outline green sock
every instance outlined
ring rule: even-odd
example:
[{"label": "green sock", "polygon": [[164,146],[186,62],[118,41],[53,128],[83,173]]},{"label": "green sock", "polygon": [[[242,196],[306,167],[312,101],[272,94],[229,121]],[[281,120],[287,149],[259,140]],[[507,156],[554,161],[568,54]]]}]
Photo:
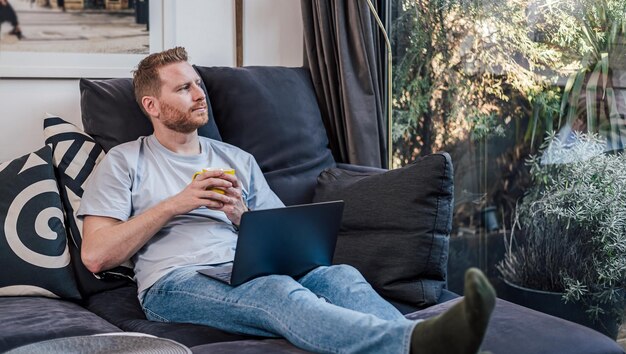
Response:
[{"label": "green sock", "polygon": [[479,350],[492,311],[495,305],[495,291],[482,272],[475,268],[470,268],[465,272],[464,299],[439,316],[423,321],[416,326],[411,339],[411,353],[420,354],[476,354]]}]

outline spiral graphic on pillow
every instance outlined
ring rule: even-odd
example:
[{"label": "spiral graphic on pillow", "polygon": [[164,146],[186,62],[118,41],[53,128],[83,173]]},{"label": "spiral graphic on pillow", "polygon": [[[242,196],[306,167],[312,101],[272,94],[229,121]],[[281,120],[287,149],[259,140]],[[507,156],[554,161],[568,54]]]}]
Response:
[{"label": "spiral graphic on pillow", "polygon": [[[70,261],[69,250],[66,243],[63,253],[59,255],[45,255],[32,250],[21,241],[20,234],[18,230],[18,222],[20,214],[26,210],[26,204],[31,200],[41,194],[46,193],[54,192],[58,194],[56,183],[53,179],[46,179],[35,182],[24,189],[14,198],[9,207],[7,213],[4,226],[6,240],[13,253],[26,262],[44,268],[62,268],[68,265]],[[48,207],[37,212],[34,228],[37,236],[49,240],[54,240],[65,235],[59,235],[50,227],[49,222],[53,217],[63,221],[63,213],[61,209],[54,207]]]}]

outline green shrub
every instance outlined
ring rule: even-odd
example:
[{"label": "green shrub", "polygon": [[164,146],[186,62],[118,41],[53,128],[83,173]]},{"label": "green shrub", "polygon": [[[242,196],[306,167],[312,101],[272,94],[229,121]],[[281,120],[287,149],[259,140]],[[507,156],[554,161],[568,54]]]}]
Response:
[{"label": "green shrub", "polygon": [[622,314],[623,293],[626,283],[626,157],[622,152],[605,153],[606,141],[593,134],[572,133],[565,141],[553,135],[548,136],[541,149],[540,156],[533,156],[527,161],[533,181],[532,186],[516,209],[514,227],[510,237],[506,239],[506,255],[498,267],[504,279],[512,283],[528,288],[563,293],[564,300],[582,302],[588,306],[588,312],[593,319],[603,312],[599,305],[606,304],[615,305],[616,313]]}]

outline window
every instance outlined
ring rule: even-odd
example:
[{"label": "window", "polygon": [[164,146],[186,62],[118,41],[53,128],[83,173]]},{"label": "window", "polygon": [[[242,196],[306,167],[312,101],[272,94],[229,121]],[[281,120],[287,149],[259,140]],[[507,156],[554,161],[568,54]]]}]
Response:
[{"label": "window", "polygon": [[[457,0],[395,0],[390,3],[391,21],[390,29],[394,56],[393,129],[394,165],[401,166],[422,155],[437,151],[450,152],[455,168],[455,214],[453,222],[453,247],[456,238],[465,239],[461,257],[455,254],[452,246],[451,257],[465,258],[466,264],[492,269],[491,258],[497,247],[503,248],[502,236],[511,230],[517,205],[533,184],[526,161],[531,155],[538,154],[546,136],[556,133],[562,139],[570,139],[578,132],[599,134],[607,151],[621,151],[624,145],[626,104],[626,0],[504,0],[469,1]],[[500,235],[491,246],[490,238],[493,230]]]}]

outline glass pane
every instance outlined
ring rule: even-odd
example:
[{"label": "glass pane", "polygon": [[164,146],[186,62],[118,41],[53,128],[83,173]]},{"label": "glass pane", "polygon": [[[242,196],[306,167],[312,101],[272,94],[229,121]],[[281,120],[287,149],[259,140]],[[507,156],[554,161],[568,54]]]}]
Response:
[{"label": "glass pane", "polygon": [[[450,289],[462,293],[462,275],[465,268],[476,265],[486,271],[499,290],[503,273],[520,284],[565,294],[571,301],[587,301],[589,313],[600,312],[595,304],[601,301],[612,303],[624,297],[615,293],[626,285],[626,178],[626,165],[621,155],[625,141],[626,89],[626,0],[548,0],[466,1],[444,0],[395,0],[391,6],[392,20],[391,33],[394,55],[393,129],[394,167],[402,166],[423,155],[438,151],[450,152],[455,168],[455,211],[451,244]],[[500,273],[496,268],[507,250],[511,252]]]}]

